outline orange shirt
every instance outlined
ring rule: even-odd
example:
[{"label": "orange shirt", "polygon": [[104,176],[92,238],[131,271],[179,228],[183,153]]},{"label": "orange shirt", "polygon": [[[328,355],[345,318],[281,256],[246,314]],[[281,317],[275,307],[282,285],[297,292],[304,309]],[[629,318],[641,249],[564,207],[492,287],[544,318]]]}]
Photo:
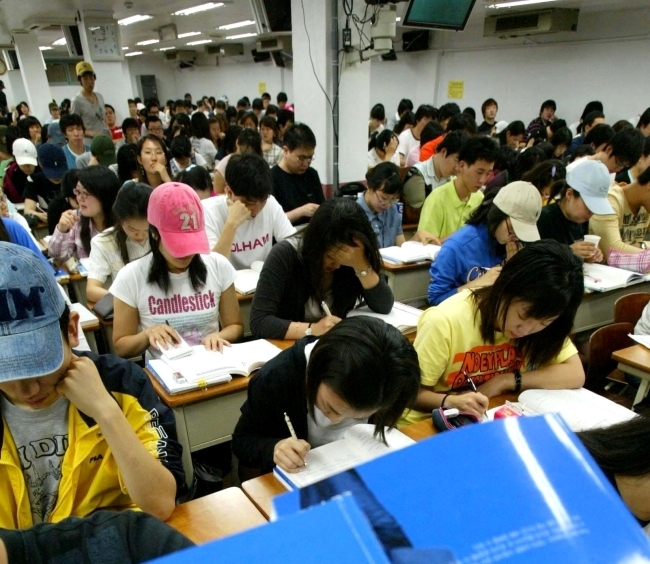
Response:
[{"label": "orange shirt", "polygon": [[437,148],[444,139],[445,135],[444,134],[431,141],[430,141],[421,147],[419,160],[421,162],[426,160],[437,152]]}]

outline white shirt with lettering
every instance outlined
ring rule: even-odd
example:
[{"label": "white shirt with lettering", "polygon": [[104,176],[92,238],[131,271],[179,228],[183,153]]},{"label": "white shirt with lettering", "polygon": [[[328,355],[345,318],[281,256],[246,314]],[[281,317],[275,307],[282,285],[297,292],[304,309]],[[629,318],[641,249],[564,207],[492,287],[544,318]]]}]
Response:
[{"label": "white shirt with lettering", "polygon": [[[168,323],[191,345],[197,345],[208,334],[219,330],[219,304],[221,294],[234,283],[236,272],[226,258],[214,252],[208,255],[199,255],[207,267],[207,276],[205,285],[197,292],[192,287],[188,271],[179,274],[169,273],[170,281],[170,289],[166,294],[158,285],[146,282],[154,255],[149,254],[124,266],[119,272],[110,288],[111,294],[131,307],[136,308],[139,314],[139,332],[151,326]],[[149,347],[149,353],[154,357],[160,356],[159,352]]]},{"label": "white shirt with lettering", "polygon": [[[269,197],[264,207],[255,218],[251,218],[238,227],[231,249],[230,261],[237,270],[250,268],[254,261],[264,261],[270,252],[274,239],[280,241],[294,234],[296,230],[287,217],[281,206],[273,196]],[[201,201],[204,207],[206,230],[211,249],[215,246],[227,221],[229,209],[227,196],[216,196]]]}]

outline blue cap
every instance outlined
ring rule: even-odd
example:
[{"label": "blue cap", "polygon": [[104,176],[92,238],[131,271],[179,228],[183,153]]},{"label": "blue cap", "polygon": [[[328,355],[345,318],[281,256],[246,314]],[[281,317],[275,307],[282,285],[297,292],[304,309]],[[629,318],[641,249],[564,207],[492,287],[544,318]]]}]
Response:
[{"label": "blue cap", "polygon": [[61,332],[59,320],[65,308],[65,302],[52,273],[44,261],[29,249],[12,243],[0,242],[0,328],[0,382],[45,376],[54,373],[62,366],[64,359],[64,338]]},{"label": "blue cap", "polygon": [[48,179],[53,180],[61,179],[68,170],[67,160],[64,152],[62,148],[52,143],[49,142],[38,146],[38,160],[44,174]]},{"label": "blue cap", "polygon": [[59,121],[48,124],[48,136],[51,143],[56,145],[62,147],[68,142],[62,132]]}]

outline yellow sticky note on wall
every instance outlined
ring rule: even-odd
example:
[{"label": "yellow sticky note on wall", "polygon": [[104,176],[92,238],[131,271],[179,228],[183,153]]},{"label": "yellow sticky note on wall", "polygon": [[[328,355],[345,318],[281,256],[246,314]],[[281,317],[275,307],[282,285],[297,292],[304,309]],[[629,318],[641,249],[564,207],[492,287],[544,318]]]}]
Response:
[{"label": "yellow sticky note on wall", "polygon": [[266,82],[259,82],[258,85],[258,90],[260,95],[266,92],[267,91]]},{"label": "yellow sticky note on wall", "polygon": [[449,81],[448,84],[447,99],[462,99],[464,94],[464,81]]}]

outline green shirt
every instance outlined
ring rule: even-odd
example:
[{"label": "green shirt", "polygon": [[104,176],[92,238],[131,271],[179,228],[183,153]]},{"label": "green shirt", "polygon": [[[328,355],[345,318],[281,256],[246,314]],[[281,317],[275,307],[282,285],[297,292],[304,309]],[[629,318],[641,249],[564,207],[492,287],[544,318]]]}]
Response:
[{"label": "green shirt", "polygon": [[424,230],[439,238],[446,237],[460,229],[470,215],[481,203],[484,197],[482,192],[471,193],[467,202],[461,201],[456,191],[453,179],[434,190],[426,199],[423,206],[418,227],[418,230]]},{"label": "green shirt", "polygon": [[4,160],[0,163],[0,184],[1,186],[5,173],[6,169],[9,165],[14,160],[12,156],[11,158]]}]

